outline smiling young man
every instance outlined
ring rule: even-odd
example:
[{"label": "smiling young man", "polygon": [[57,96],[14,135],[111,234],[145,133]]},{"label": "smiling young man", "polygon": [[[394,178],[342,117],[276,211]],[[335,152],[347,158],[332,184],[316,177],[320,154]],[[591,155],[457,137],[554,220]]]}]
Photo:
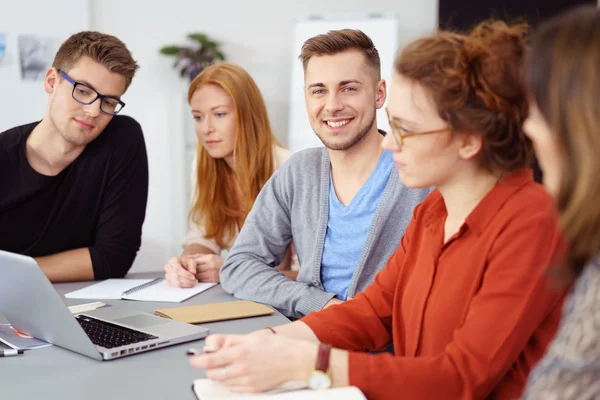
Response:
[{"label": "smiling young man", "polygon": [[[408,189],[400,181],[389,151],[383,151],[381,146],[385,133],[377,129],[376,111],[384,105],[386,98],[386,86],[380,75],[380,58],[369,36],[358,30],[338,30],[311,38],[304,43],[300,57],[304,68],[306,108],[311,126],[325,146],[296,153],[272,177],[263,188],[220,272],[222,287],[237,297],[272,305],[288,317],[297,318],[350,298],[367,287],[397,247],[415,206],[426,197],[431,189]],[[300,268],[296,281],[274,269],[283,259],[288,244],[294,240]]]},{"label": "smiling young man", "polygon": [[124,44],[115,37],[97,32],[84,31],[73,35],[62,44],[45,76],[44,89],[49,98],[43,120],[14,128],[0,133],[0,249],[34,257],[44,273],[52,282],[99,279],[124,276],[132,265],[141,242],[141,229],[145,216],[148,188],[148,165],[145,145],[141,127],[130,117],[116,116],[125,104],[121,98],[131,83],[138,66]]}]

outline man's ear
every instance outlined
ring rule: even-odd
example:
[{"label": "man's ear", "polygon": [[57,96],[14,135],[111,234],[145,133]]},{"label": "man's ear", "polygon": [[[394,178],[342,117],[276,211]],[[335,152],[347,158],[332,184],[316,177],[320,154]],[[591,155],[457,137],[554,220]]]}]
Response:
[{"label": "man's ear", "polygon": [[481,134],[475,133],[462,133],[458,135],[460,139],[459,156],[466,160],[471,159],[477,156],[480,152],[483,146],[483,139]]},{"label": "man's ear", "polygon": [[381,109],[384,105],[387,97],[387,87],[386,82],[383,78],[377,82],[376,91],[376,107],[377,109]]},{"label": "man's ear", "polygon": [[52,67],[46,72],[44,80],[44,91],[49,94],[53,94],[58,83],[59,79],[59,74],[57,69],[53,67]]}]

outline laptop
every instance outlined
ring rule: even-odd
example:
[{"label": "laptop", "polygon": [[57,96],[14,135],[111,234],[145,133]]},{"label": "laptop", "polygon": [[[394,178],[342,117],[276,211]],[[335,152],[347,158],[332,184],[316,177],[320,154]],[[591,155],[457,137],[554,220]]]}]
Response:
[{"label": "laptop", "polygon": [[9,321],[13,327],[32,336],[68,350],[99,360],[109,360],[203,338],[208,335],[208,329],[116,306],[107,306],[73,315],[33,258],[0,250],[0,311]]}]

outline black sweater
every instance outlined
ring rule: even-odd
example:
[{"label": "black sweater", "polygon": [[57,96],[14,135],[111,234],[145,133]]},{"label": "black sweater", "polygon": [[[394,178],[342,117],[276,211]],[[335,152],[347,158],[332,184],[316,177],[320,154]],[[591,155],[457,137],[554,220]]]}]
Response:
[{"label": "black sweater", "polygon": [[78,158],[56,176],[46,176],[38,173],[30,165],[25,154],[26,140],[38,122],[14,128],[0,134],[0,249],[33,257],[39,257],[79,248],[89,248],[95,279],[103,279],[124,276],[131,267],[141,243],[141,230],[145,217],[148,189],[148,164],[144,138],[140,125],[132,118],[125,116],[115,116],[100,135],[85,148]]}]

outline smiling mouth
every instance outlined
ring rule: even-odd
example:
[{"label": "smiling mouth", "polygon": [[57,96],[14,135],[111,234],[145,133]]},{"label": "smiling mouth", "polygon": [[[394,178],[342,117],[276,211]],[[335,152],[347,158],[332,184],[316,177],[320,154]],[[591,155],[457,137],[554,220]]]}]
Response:
[{"label": "smiling mouth", "polygon": [[88,123],[75,119],[76,122],[81,126],[87,129],[91,129],[90,130],[94,128],[94,125]]},{"label": "smiling mouth", "polygon": [[348,119],[341,120],[335,121],[324,121],[324,123],[330,127],[334,128],[338,128],[346,125],[352,121],[352,117]]}]

